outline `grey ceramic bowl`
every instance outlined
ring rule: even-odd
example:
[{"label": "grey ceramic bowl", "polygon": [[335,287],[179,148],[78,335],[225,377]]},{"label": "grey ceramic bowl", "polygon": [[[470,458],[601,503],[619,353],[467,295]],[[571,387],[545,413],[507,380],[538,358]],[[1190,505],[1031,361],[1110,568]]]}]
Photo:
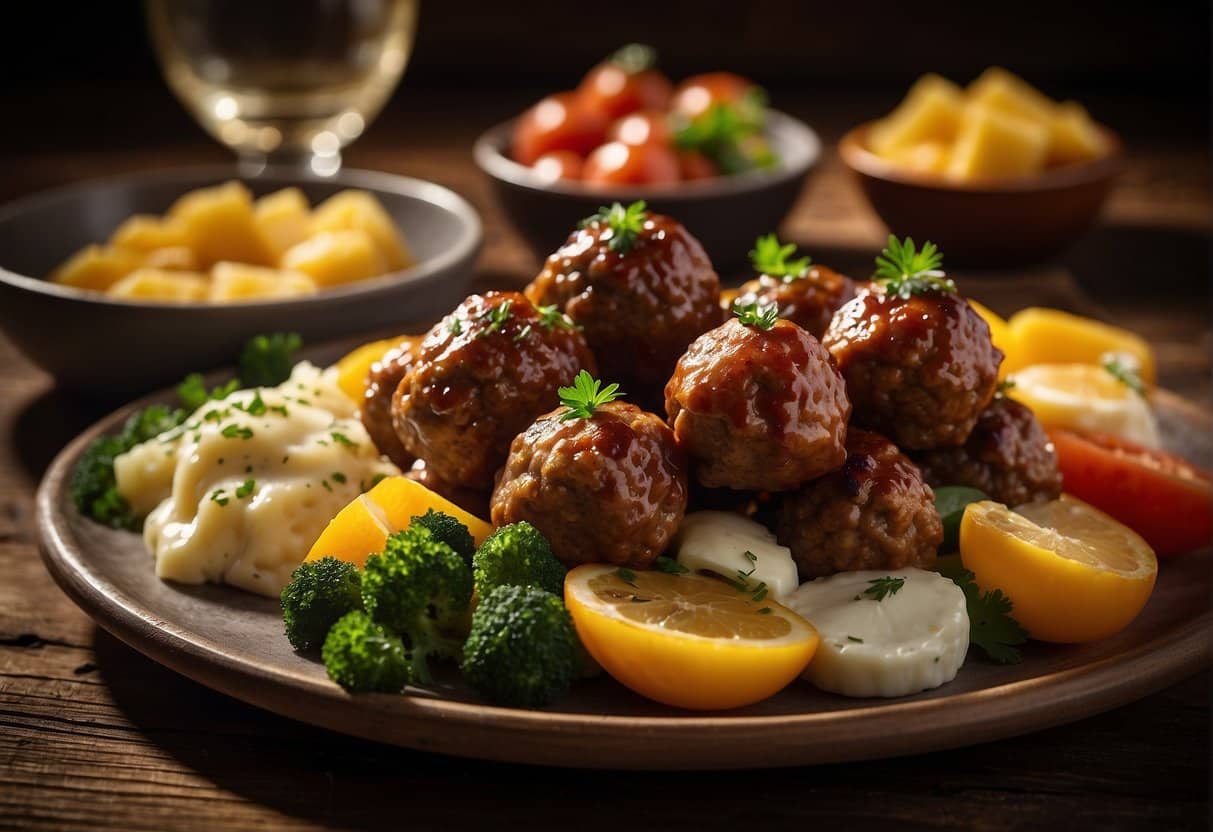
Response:
[{"label": "grey ceramic bowl", "polygon": [[374,193],[402,230],[419,262],[409,269],[301,298],[234,304],[157,304],[110,299],[98,293],[60,286],[40,278],[86,244],[104,241],[132,213],[161,213],[186,191],[241,177],[230,167],[202,167],[124,176],[81,183],[21,199],[0,208],[0,327],[24,353],[68,388],[128,394],[177,379],[189,372],[232,363],[244,341],[256,334],[271,331],[298,331],[308,343],[414,322],[449,310],[464,296],[483,237],[481,222],[473,208],[461,197],[438,184],[382,173],[348,170],[326,179],[310,179],[272,169],[245,183],[257,196],[287,186],[299,186],[313,204],[342,189],[357,188]]},{"label": "grey ceramic bowl", "polygon": [[476,164],[488,175],[509,220],[541,259],[556,249],[580,220],[606,204],[644,199],[651,209],[677,218],[704,246],[717,269],[728,269],[745,262],[756,237],[775,230],[793,206],[806,178],[820,156],[821,145],[817,134],[804,123],[779,111],[768,111],[767,138],[781,162],[775,169],[671,185],[598,188],[575,182],[546,183],[536,179],[529,168],[510,159],[508,152],[514,121],[502,123],[485,132],[473,146]]}]

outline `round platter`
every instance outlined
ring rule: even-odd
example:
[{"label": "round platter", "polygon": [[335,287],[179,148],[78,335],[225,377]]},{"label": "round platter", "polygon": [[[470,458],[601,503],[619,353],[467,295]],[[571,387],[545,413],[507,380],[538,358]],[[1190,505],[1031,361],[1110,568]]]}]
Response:
[{"label": "round platter", "polygon": [[[101,626],[156,661],[207,686],[276,713],[344,733],[427,751],[512,762],[615,769],[738,769],[878,758],[962,746],[1024,733],[1088,716],[1149,694],[1209,665],[1213,547],[1164,561],[1154,594],[1140,617],[1117,637],[1082,646],[1025,645],[1023,663],[1000,667],[971,656],[955,681],[935,691],[890,700],[857,700],[824,694],[799,681],[760,705],[725,713],[700,714],[675,710],[643,700],[605,676],[577,683],[570,695],[549,709],[531,711],[484,706],[452,673],[430,690],[410,690],[408,695],[348,695],[329,680],[319,662],[294,652],[283,635],[278,602],[222,586],[183,586],[156,579],[150,558],[139,535],[107,529],[78,515],[68,496],[69,479],[80,454],[95,436],[116,429],[132,410],[173,396],[168,392],[137,402],[103,420],[70,443],[50,466],[37,495],[37,519],[45,564],[64,591]],[[1169,447],[1207,467],[1213,457],[1213,416],[1201,409],[1161,390],[1154,398]]]}]

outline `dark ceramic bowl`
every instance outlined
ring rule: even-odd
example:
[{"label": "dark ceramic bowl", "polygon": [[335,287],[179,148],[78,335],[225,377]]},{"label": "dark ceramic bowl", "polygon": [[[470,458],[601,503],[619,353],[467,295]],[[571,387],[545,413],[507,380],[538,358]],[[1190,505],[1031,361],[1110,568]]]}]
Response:
[{"label": "dark ceramic bowl", "polygon": [[811,168],[820,156],[820,142],[815,132],[802,122],[778,111],[768,111],[766,137],[781,162],[773,169],[664,186],[636,186],[598,189],[575,182],[548,183],[536,179],[529,168],[516,162],[507,154],[514,121],[502,123],[485,132],[473,146],[477,164],[488,176],[507,217],[540,258],[546,257],[564,241],[579,220],[616,201],[625,204],[643,198],[652,210],[670,215],[682,223],[703,245],[717,269],[733,267],[745,262],[756,237],[775,230],[793,205]]},{"label": "dark ceramic bowl", "polygon": [[872,153],[865,142],[871,121],[853,129],[842,138],[839,149],[842,162],[853,171],[873,208],[893,234],[936,242],[950,264],[983,267],[999,267],[1041,262],[1063,251],[1093,224],[1123,164],[1123,146],[1116,134],[1104,129],[1110,152],[1098,160],[1056,168],[1036,176],[1019,179],[959,182],[934,175],[907,171]]},{"label": "dark ceramic bowl", "polygon": [[474,209],[456,193],[433,183],[381,173],[348,170],[326,179],[310,179],[273,170],[244,182],[257,196],[287,186],[299,186],[313,204],[345,188],[360,188],[375,195],[403,231],[419,263],[405,270],[300,298],[232,304],[158,304],[112,299],[98,293],[54,284],[40,278],[84,245],[102,241],[132,213],[162,213],[185,191],[240,178],[232,168],[212,167],[139,174],[82,183],[31,196],[0,207],[0,328],[27,356],[67,387],[101,392],[136,392],[182,377],[185,373],[231,363],[246,339],[266,331],[295,331],[309,343],[416,321],[445,312],[462,298],[473,275],[472,265],[482,243],[482,226]]}]

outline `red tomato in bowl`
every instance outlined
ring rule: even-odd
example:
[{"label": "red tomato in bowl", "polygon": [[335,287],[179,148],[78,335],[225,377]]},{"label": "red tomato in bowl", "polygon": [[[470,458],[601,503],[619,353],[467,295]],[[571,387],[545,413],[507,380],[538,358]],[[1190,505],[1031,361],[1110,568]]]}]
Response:
[{"label": "red tomato in bowl", "polygon": [[667,110],[672,92],[672,84],[664,74],[653,68],[631,68],[613,60],[608,60],[591,69],[576,90],[584,107],[610,121],[640,110]]},{"label": "red tomato in bowl", "polygon": [[1208,472],[1198,469],[1179,457],[1110,435],[1054,428],[1048,430],[1055,447],[1065,491],[1091,504],[1137,532],[1163,557],[1198,549],[1213,542],[1213,485]]},{"label": "red tomato in bowl", "polygon": [[583,171],[583,181],[588,184],[613,185],[668,184],[678,182],[680,177],[678,156],[667,146],[659,144],[627,145],[618,140],[603,145],[593,151],[587,159]]},{"label": "red tomato in bowl", "polygon": [[712,178],[720,174],[718,166],[704,154],[697,151],[685,151],[679,153],[680,171],[683,180],[689,181]]},{"label": "red tomato in bowl", "polygon": [[545,183],[553,183],[560,180],[577,180],[581,178],[585,160],[582,156],[572,151],[564,150],[557,150],[545,154],[538,158],[532,166],[532,170],[537,178]]},{"label": "red tomato in bowl", "polygon": [[608,133],[608,139],[630,145],[639,145],[653,143],[670,146],[672,138],[667,114],[661,111],[647,110],[630,114],[614,122]]},{"label": "red tomato in bowl", "polygon": [[598,112],[584,108],[574,92],[562,92],[546,97],[522,114],[517,121],[512,139],[512,156],[519,163],[530,166],[546,153],[563,150],[585,155],[604,140],[609,121]]},{"label": "red tomato in bowl", "polygon": [[683,81],[676,90],[671,105],[672,110],[692,120],[706,112],[715,104],[735,104],[741,101],[752,91],[757,89],[757,84],[743,77],[729,72],[713,72],[693,76]]}]

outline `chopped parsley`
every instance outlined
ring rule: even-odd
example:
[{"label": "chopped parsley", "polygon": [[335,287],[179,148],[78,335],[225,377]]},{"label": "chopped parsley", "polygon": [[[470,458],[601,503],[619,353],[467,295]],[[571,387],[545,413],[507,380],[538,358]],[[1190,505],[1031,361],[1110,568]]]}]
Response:
[{"label": "chopped parsley", "polygon": [[673,558],[662,556],[655,559],[652,565],[653,570],[668,574],[675,575],[685,574],[690,571],[683,565]]},{"label": "chopped parsley", "polygon": [[475,334],[477,339],[485,337],[500,330],[504,324],[511,319],[513,299],[507,299],[502,303],[488,309],[478,317],[481,321],[487,321],[488,325]]},{"label": "chopped parsley", "polygon": [[1145,386],[1137,370],[1123,361],[1115,355],[1104,356],[1101,366],[1104,370],[1131,390],[1139,397],[1146,398]]},{"label": "chopped parsley", "polygon": [[255,391],[253,399],[247,404],[243,405],[237,402],[232,402],[232,407],[253,416],[257,416],[264,415],[267,411],[267,407],[259,391]]},{"label": "chopped parsley", "polygon": [[345,484],[347,481],[347,477],[344,473],[340,472],[334,472],[329,476],[332,480],[340,484]]},{"label": "chopped parsley", "polygon": [[581,326],[577,324],[567,315],[560,311],[556,304],[541,306],[536,306],[536,311],[539,317],[540,326],[547,331],[555,329],[562,329],[571,331],[582,330]]},{"label": "chopped parsley", "polygon": [[273,406],[269,406],[269,410],[278,414],[285,418],[289,416],[288,408],[284,405],[277,405]]},{"label": "chopped parsley", "polygon": [[254,434],[250,428],[234,424],[230,424],[221,429],[221,435],[226,438],[240,438],[246,440],[250,439]]},{"label": "chopped parsley", "polygon": [[229,503],[230,499],[224,495],[225,493],[225,489],[217,489],[211,493],[210,498],[211,501],[216,503],[221,506],[225,506]]},{"label": "chopped parsley", "polygon": [[515,342],[519,342],[525,339],[531,333],[533,328],[531,324],[528,323],[511,339]]},{"label": "chopped parsley", "polygon": [[357,447],[357,443],[350,439],[344,433],[333,431],[330,434],[333,440],[339,444],[351,449]]},{"label": "chopped parsley", "polygon": [[888,576],[868,581],[869,587],[854,598],[859,601],[864,597],[869,598],[878,602],[889,596],[894,595],[904,586],[905,578]]},{"label": "chopped parsley", "polygon": [[591,418],[597,408],[622,397],[624,394],[615,382],[602,389],[600,381],[592,377],[584,368],[577,375],[572,386],[558,388],[559,402],[569,410],[560,417],[560,421],[568,421],[577,418]]},{"label": "chopped parsley", "polygon": [[235,495],[237,499],[243,499],[251,495],[256,488],[255,479],[249,478],[243,484],[236,488]]},{"label": "chopped parsley", "polygon": [[636,586],[636,575],[634,571],[629,568],[621,567],[616,571],[616,575],[622,580],[632,586]]},{"label": "chopped parsley", "polygon": [[851,642],[860,644],[864,643],[864,639],[850,635],[847,635],[847,640]]}]

